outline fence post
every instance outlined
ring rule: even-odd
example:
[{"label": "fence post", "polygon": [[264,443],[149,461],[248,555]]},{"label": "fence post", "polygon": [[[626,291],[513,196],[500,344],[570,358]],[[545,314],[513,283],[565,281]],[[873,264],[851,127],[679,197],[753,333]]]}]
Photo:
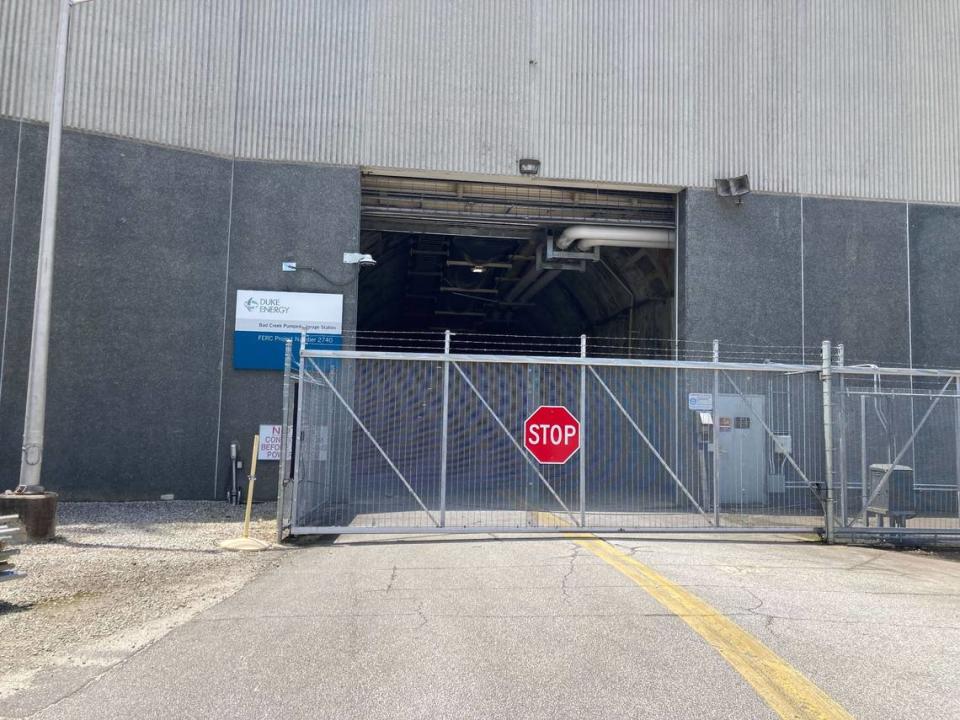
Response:
[{"label": "fence post", "polygon": [[[713,395],[712,404],[713,424],[712,429],[713,451],[712,476],[713,494],[713,507],[714,523],[716,527],[720,527],[719,484],[719,431],[718,427],[719,419],[719,371],[715,370],[713,374]],[[719,339],[713,339],[712,361],[719,364]]]},{"label": "fence post", "polygon": [[289,416],[290,408],[289,398],[290,378],[292,363],[292,340],[288,339],[285,343],[284,358],[284,369],[282,391],[281,440],[279,467],[277,510],[277,525],[276,540],[279,544],[282,540],[284,513],[284,495],[289,476],[289,470],[287,459],[289,444],[288,434],[290,430]]},{"label": "fence post", "polygon": [[[837,449],[838,453],[840,487],[839,508],[842,526],[846,525],[848,514],[848,466],[846,433],[847,427],[847,398],[845,390],[845,375],[841,373],[839,377],[839,391],[840,395],[837,419],[838,423],[837,433],[838,443]],[[842,369],[845,363],[844,345],[839,343],[836,346],[836,366]]]},{"label": "fence post", "polygon": [[[580,368],[580,395],[579,406],[580,436],[579,479],[580,513],[580,526],[585,528],[585,501],[586,479],[586,454],[584,428],[586,424],[586,375],[587,369],[584,363]],[[583,333],[580,338],[580,355],[584,360],[587,355],[587,336]]]},{"label": "fence post", "polygon": [[447,476],[448,439],[449,380],[450,374],[450,363],[449,358],[451,347],[451,330],[446,330],[444,334],[444,366],[442,408],[440,487],[440,526],[445,527]]},{"label": "fence post", "polygon": [[957,479],[957,508],[958,518],[960,518],[960,375],[954,377],[956,399],[955,406],[955,435],[956,439],[955,450],[955,460]]},{"label": "fence post", "polygon": [[832,371],[831,344],[829,340],[823,340],[822,345],[822,370],[821,374],[822,386],[824,449],[826,497],[825,506],[825,527],[826,543],[834,542],[833,452],[832,402],[831,393]]},{"label": "fence post", "polygon": [[301,420],[303,416],[304,370],[305,365],[303,355],[306,334],[302,331],[297,363],[298,379],[296,405],[296,411],[292,422],[297,434],[293,437],[293,453],[292,457],[293,467],[293,495],[291,501],[291,528],[296,524],[299,517],[300,489],[300,475],[302,470],[303,440],[305,432]]}]

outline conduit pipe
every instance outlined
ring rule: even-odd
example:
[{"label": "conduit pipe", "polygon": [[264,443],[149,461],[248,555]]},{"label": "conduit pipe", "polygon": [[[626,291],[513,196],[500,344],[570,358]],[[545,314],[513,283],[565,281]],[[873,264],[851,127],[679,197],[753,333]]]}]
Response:
[{"label": "conduit pipe", "polygon": [[588,250],[598,246],[672,249],[674,245],[674,230],[659,228],[635,228],[602,226],[574,225],[566,228],[555,243],[558,250],[565,250],[576,244],[576,250]]}]

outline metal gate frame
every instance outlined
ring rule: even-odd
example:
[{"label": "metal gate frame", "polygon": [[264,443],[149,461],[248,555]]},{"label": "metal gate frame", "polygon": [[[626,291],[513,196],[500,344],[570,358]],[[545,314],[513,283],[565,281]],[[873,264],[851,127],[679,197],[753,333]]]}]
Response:
[{"label": "metal gate frame", "polygon": [[[839,477],[840,500],[839,505],[841,521],[835,531],[836,535],[847,538],[878,537],[914,537],[925,536],[960,537],[960,528],[924,528],[868,527],[865,522],[868,508],[885,488],[895,468],[914,447],[915,442],[935,410],[945,398],[954,402],[954,456],[958,521],[960,521],[960,370],[911,368],[893,368],[868,365],[844,366],[842,344],[833,371],[839,378],[839,390],[841,398],[838,408],[838,452],[840,468]],[[867,453],[866,406],[868,397],[911,400],[910,434],[903,443],[898,443],[886,470],[873,489],[869,491],[866,477],[861,477],[861,510],[855,513],[848,512],[848,463],[846,441],[848,432],[854,429],[859,437],[859,447],[854,451],[863,461]],[[848,377],[870,378],[873,385],[872,391],[847,389],[845,384]],[[913,416],[913,401],[918,398],[929,401],[930,405],[919,419]],[[921,379],[936,382],[939,389],[921,393],[914,388],[914,383]],[[856,397],[859,410],[856,426],[849,419],[848,406],[852,397]],[[883,389],[883,379],[896,379],[905,384],[904,388]]]},{"label": "metal gate frame", "polygon": [[[441,437],[440,502],[434,513],[418,495],[388,454],[324,372],[316,372],[389,466],[400,482],[430,519],[433,524],[422,526],[302,526],[295,523],[303,443],[295,442],[293,478],[289,483],[281,479],[278,535],[371,533],[378,534],[409,533],[529,533],[562,531],[561,526],[448,526],[446,522],[448,428],[451,369],[461,377],[495,422],[530,465],[569,519],[560,521],[570,530],[600,533],[629,532],[654,533],[817,533],[833,539],[832,431],[829,426],[831,382],[831,351],[829,342],[823,343],[823,362],[819,366],[810,364],[721,362],[716,341],[712,361],[696,361],[586,357],[586,336],[581,336],[581,357],[457,354],[450,353],[450,331],[445,336],[445,353],[393,352],[345,350],[301,350],[298,374],[298,392],[302,398],[307,363],[317,360],[377,360],[443,363],[443,392]],[[777,435],[763,419],[755,415],[765,432],[801,480],[823,507],[824,526],[722,526],[716,499],[712,515],[693,497],[674,469],[596,370],[604,367],[633,367],[712,372],[714,379],[714,399],[718,393],[719,378],[722,374],[742,398],[743,392],[731,376],[734,371],[806,375],[819,372],[823,382],[826,492],[810,479],[790,449],[783,445]],[[585,416],[585,395],[588,379],[592,377],[645,445],[706,522],[706,526],[676,527],[630,527],[592,526],[587,524],[585,506],[586,463],[579,459],[579,508],[571,508],[564,503],[532,459],[487,402],[463,368],[474,363],[575,366],[580,368],[580,415]],[[285,407],[289,407],[289,381],[293,374],[289,368],[285,374]],[[284,440],[284,451],[294,443],[292,435]],[[714,492],[717,484],[717,465],[713,462]]]}]

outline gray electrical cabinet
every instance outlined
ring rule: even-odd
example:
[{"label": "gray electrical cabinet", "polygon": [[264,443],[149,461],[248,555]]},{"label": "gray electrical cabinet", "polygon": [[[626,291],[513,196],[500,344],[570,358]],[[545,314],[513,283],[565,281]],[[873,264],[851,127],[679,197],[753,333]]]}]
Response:
[{"label": "gray electrical cabinet", "polygon": [[721,504],[764,504],[767,500],[766,490],[768,469],[766,458],[765,432],[759,419],[764,419],[764,397],[759,395],[729,395],[723,394],[718,397],[718,406],[714,422],[717,434],[719,495]]},{"label": "gray electrical cabinet", "polygon": [[[916,515],[916,499],[913,480],[913,469],[907,466],[884,464],[870,464],[868,478],[869,482],[868,497],[874,498],[866,510],[866,520],[869,527],[870,515],[876,515],[882,528],[884,515],[889,518],[891,527],[906,527],[906,520]],[[881,484],[885,477],[886,481]]]}]

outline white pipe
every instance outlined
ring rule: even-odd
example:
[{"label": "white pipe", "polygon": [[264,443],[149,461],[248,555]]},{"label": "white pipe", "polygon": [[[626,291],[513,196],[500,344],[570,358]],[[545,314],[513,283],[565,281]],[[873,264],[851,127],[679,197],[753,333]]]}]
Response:
[{"label": "white pipe", "polygon": [[674,248],[674,232],[668,229],[658,228],[636,228],[605,226],[576,225],[567,227],[557,240],[556,245],[559,250],[565,250],[575,243],[578,250],[587,250],[596,246],[668,248]]},{"label": "white pipe", "polygon": [[71,0],[61,0],[55,53],[53,83],[43,190],[31,343],[24,422],[24,429],[20,476],[20,485],[36,485],[40,483],[43,454],[47,385],[49,344],[51,328],[53,268],[54,264],[63,112],[68,48]]},{"label": "white pipe", "polygon": [[666,239],[638,239],[634,240],[626,239],[618,239],[586,238],[579,240],[576,246],[576,250],[589,250],[596,246],[605,247],[652,248],[657,249],[673,249],[674,245],[672,234],[670,231],[666,231]]}]

